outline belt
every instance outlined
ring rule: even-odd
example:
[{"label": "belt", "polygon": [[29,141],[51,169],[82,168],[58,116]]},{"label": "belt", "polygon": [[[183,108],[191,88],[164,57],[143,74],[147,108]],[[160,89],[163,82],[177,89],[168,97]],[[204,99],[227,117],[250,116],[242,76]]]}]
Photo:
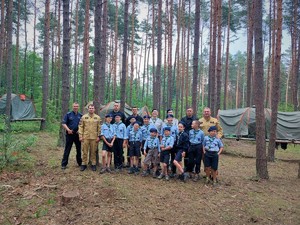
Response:
[{"label": "belt", "polygon": [[191,144],[191,146],[203,145],[200,143],[196,144]]}]

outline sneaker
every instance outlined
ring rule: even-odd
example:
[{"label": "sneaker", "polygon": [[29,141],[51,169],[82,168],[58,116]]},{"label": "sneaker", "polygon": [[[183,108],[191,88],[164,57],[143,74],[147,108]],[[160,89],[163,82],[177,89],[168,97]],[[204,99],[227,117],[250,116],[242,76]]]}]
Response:
[{"label": "sneaker", "polygon": [[172,173],[168,176],[171,178],[175,178],[175,174],[173,173]]},{"label": "sneaker", "polygon": [[107,170],[105,167],[100,170],[100,174],[104,174]]},{"label": "sneaker", "polygon": [[199,174],[195,174],[193,181],[196,182],[199,180]]},{"label": "sneaker", "polygon": [[150,174],[146,171],[148,170],[144,170],[142,174],[140,175],[144,177],[145,177],[149,175]]},{"label": "sneaker", "polygon": [[209,177],[206,177],[206,184],[209,184],[210,182],[211,181]]},{"label": "sneaker", "polygon": [[217,185],[217,181],[213,181],[213,187],[216,187]]},{"label": "sneaker", "polygon": [[92,171],[96,171],[96,165],[92,165],[92,167],[91,165]]},{"label": "sneaker", "polygon": [[82,171],[86,170],[87,166],[86,165],[82,165],[80,168],[80,171]]},{"label": "sneaker", "polygon": [[130,169],[128,173],[128,174],[132,174],[135,173],[135,169],[132,167],[130,167]]},{"label": "sneaker", "polygon": [[189,176],[187,173],[184,173],[183,176],[183,181],[186,182],[188,180]]},{"label": "sneaker", "polygon": [[165,177],[165,175],[161,173],[161,174],[156,178],[161,179]]},{"label": "sneaker", "polygon": [[66,169],[66,166],[62,166],[61,169],[64,170]]},{"label": "sneaker", "polygon": [[109,174],[110,173],[112,172],[110,168],[108,167],[107,166],[106,170]]},{"label": "sneaker", "polygon": [[155,170],[152,175],[153,178],[157,178],[157,175]]},{"label": "sneaker", "polygon": [[135,167],[134,170],[134,174],[137,175],[139,174],[140,170],[138,167]]},{"label": "sneaker", "polygon": [[170,180],[170,176],[168,175],[166,175],[165,178],[166,181],[169,181]]}]

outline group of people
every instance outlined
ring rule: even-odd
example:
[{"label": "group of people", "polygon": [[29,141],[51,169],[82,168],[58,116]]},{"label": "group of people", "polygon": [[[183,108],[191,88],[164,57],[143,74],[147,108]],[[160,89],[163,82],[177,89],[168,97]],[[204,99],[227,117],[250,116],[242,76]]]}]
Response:
[{"label": "group of people", "polygon": [[[73,110],[65,115],[62,122],[62,125],[66,131],[66,144],[61,165],[63,170],[67,167],[69,155],[74,142],[77,150],[76,159],[81,171],[86,170],[89,162],[93,171],[97,171],[96,164],[97,149],[99,140],[103,140],[102,155],[102,166],[100,173],[112,172],[111,165],[113,155],[114,171],[118,172],[122,170],[125,165],[124,149],[127,148],[127,165],[129,168],[128,174],[139,174],[141,168],[142,176],[147,176],[152,172],[153,178],[169,180],[173,177],[177,176],[180,180],[185,181],[191,177],[195,182],[201,178],[200,174],[201,162],[203,160],[205,168],[206,178],[207,183],[212,182],[214,186],[217,181],[217,173],[219,156],[223,150],[223,144],[221,138],[223,134],[219,121],[215,118],[211,117],[211,112],[208,107],[204,108],[203,117],[199,119],[194,115],[192,107],[186,110],[186,116],[179,120],[174,117],[172,109],[168,109],[166,118],[163,120],[159,118],[158,110],[153,109],[150,115],[139,116],[137,107],[132,107],[132,115],[126,118],[125,114],[120,111],[120,103],[115,102],[113,110],[105,115],[105,120],[102,124],[101,118],[95,114],[95,108],[92,104],[88,106],[88,113],[84,115],[78,112],[79,107],[78,103],[73,103]],[[143,162],[141,162],[143,155],[144,158]]]}]

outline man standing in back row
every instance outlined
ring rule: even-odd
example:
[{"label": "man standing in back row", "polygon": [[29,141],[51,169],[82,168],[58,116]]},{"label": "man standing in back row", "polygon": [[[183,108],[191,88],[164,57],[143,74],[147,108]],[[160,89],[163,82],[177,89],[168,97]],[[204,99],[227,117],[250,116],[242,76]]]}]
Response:
[{"label": "man standing in back row", "polygon": [[200,122],[200,127],[203,132],[204,132],[205,136],[208,136],[209,134],[208,129],[212,126],[216,126],[217,128],[217,135],[216,137],[220,139],[223,135],[223,130],[217,118],[211,117],[211,109],[207,107],[205,107],[203,111],[203,117],[199,120]]}]

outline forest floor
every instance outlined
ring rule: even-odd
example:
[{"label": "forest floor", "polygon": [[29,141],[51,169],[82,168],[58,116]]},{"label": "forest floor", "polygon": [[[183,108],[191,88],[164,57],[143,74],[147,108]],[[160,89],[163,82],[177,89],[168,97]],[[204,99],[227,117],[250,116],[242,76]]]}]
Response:
[{"label": "forest floor", "polygon": [[[176,179],[172,179],[168,182],[138,175],[128,175],[126,170],[118,174],[100,174],[89,169],[81,173],[75,161],[75,150],[72,151],[67,169],[62,171],[60,164],[64,149],[56,147],[56,137],[48,133],[41,132],[36,134],[39,140],[29,150],[31,155],[34,159],[34,165],[30,168],[8,168],[0,173],[0,224],[57,224],[61,225],[70,224],[207,224],[299,224],[300,218],[300,181],[297,177],[300,154],[299,146],[289,145],[287,150],[277,150],[276,155],[276,162],[268,164],[270,179],[267,181],[255,179],[255,144],[251,142],[230,140],[225,140],[225,154],[221,155],[219,167],[219,184],[216,188],[205,184],[204,178],[195,183],[191,179],[184,183]],[[68,202],[63,200],[62,195],[68,192],[80,194]]]}]

